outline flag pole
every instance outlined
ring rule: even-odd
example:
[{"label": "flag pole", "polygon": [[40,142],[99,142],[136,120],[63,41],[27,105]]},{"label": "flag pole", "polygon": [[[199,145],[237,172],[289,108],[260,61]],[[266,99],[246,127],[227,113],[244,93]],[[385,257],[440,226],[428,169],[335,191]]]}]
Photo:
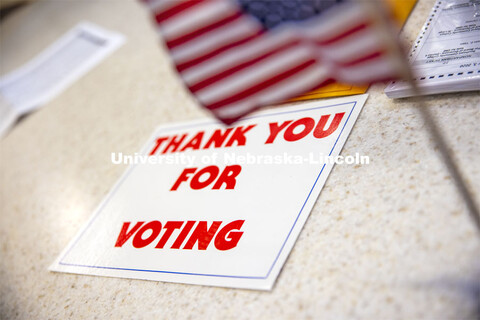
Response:
[{"label": "flag pole", "polygon": [[411,76],[408,80],[415,97],[414,100],[415,106],[421,116],[423,121],[425,124],[430,135],[437,146],[443,161],[449,172],[455,184],[458,191],[466,205],[471,218],[476,225],[479,232],[480,232],[480,215],[478,207],[456,163],[453,158],[442,134],[430,110],[425,101],[425,98],[421,96],[421,92]]},{"label": "flag pole", "polygon": [[[472,194],[467,186],[466,182],[453,158],[445,140],[428,106],[420,88],[415,81],[408,61],[403,53],[400,44],[390,36],[384,38],[388,44],[389,51],[395,57],[394,61],[399,61],[399,70],[402,77],[410,86],[414,97],[413,101],[415,107],[420,114],[429,134],[438,148],[442,159],[453,180],[458,192],[461,196],[467,207],[470,217],[475,224],[479,235],[480,235],[480,212]],[[376,24],[378,29],[382,32],[391,28],[386,16],[382,11],[384,8],[375,1],[376,5],[372,3],[372,0],[363,0],[359,1],[364,4],[372,15],[373,20]]]}]

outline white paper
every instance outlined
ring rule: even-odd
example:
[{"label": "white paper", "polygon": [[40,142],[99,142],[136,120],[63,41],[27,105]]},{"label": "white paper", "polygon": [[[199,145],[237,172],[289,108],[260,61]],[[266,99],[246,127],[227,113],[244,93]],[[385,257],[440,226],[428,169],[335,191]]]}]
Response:
[{"label": "white paper", "polygon": [[[476,90],[480,90],[480,2],[465,0],[439,0],[435,5],[422,30],[411,50],[410,60],[415,76],[415,80],[423,94],[427,94]],[[388,97],[397,98],[412,96],[413,92],[405,81],[394,81],[389,84],[385,90]]]},{"label": "white paper", "polygon": [[[159,127],[137,156],[152,154],[160,138],[176,136],[177,141],[187,133],[178,151],[154,158],[163,164],[133,164],[120,179],[94,213],[90,220],[51,266],[51,271],[219,286],[267,290],[271,289],[307,218],[333,166],[321,162],[321,155],[335,156],[339,154],[366,100],[367,94],[336,99],[319,101],[257,113],[235,124],[235,128],[255,125],[245,135],[245,146],[234,143],[229,148],[227,139],[218,149],[211,145],[206,149],[181,151],[203,131],[202,147],[208,145],[209,138],[216,129],[226,132],[225,127],[211,120],[198,121]],[[202,189],[194,189],[194,174],[181,183],[176,190],[172,190],[184,170],[194,168],[198,170],[216,165],[221,173],[228,166],[240,166],[241,170],[235,177],[235,186],[224,184],[215,190],[216,180]],[[201,250],[198,242],[191,248],[186,248],[199,221],[206,221],[209,228],[217,221],[222,222],[218,230],[235,221],[244,221],[240,227],[222,236],[217,232],[205,250]],[[181,221],[184,228],[189,220],[196,223],[178,249],[173,248],[183,229],[176,229],[162,248],[156,248],[167,233],[167,221]],[[328,136],[315,136],[308,126],[300,123],[306,121],[318,123],[322,116],[330,115],[327,122],[319,128],[332,129]],[[121,246],[117,246],[123,227],[128,223],[124,236],[139,222],[145,222]],[[284,124],[289,125],[269,144],[270,123]],[[224,239],[237,236],[242,232],[236,246],[226,249]],[[137,245],[151,236],[153,240],[143,247]],[[158,154],[170,140],[166,140],[153,154]],[[208,181],[209,174],[199,177],[197,182]],[[162,229],[152,227],[158,223],[152,221],[159,221]],[[337,114],[340,120],[335,126],[334,119]],[[151,227],[140,232],[149,222]],[[304,129],[307,134],[299,140]],[[236,128],[229,135],[233,137]]]},{"label": "white paper", "polygon": [[75,27],[28,63],[0,79],[0,94],[17,116],[13,118],[0,117],[0,130],[0,136],[13,124],[18,116],[29,112],[41,106],[59,94],[76,80],[95,66],[125,42],[123,35],[106,30],[90,23],[84,22]]}]

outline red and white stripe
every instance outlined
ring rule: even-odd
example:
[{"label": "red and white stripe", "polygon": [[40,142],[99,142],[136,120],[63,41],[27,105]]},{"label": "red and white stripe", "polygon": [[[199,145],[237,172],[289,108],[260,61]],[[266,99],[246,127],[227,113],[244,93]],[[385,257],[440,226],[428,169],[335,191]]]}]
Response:
[{"label": "red and white stripe", "polygon": [[330,10],[328,14],[302,23],[287,23],[275,29],[267,31],[256,19],[242,12],[241,8],[233,0],[151,0],[146,2],[152,11],[159,30],[166,43],[176,67],[186,84],[202,105],[209,109],[223,122],[231,123],[259,107],[281,102],[333,81],[356,84],[365,84],[397,77],[401,67],[395,57],[390,53],[387,39],[391,36],[386,30],[376,27],[371,15],[365,7],[356,3],[349,3]]}]

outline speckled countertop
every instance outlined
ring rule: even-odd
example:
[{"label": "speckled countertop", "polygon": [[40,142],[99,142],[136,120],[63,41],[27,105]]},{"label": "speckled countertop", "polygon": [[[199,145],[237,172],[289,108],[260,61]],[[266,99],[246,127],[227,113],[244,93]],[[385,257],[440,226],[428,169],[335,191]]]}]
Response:
[{"label": "speckled countertop", "polygon": [[[51,1],[35,2],[16,12],[0,24],[0,73],[4,74],[23,64],[81,20],[87,20],[127,35],[126,44],[42,109],[26,117],[0,143],[0,319],[55,319],[74,318],[101,319],[184,318],[207,319],[244,318],[276,319],[280,318],[353,319],[474,319],[480,311],[480,239],[410,100],[392,101],[382,93],[384,85],[376,85],[369,90],[370,96],[343,150],[343,154],[368,154],[372,163],[361,166],[335,166],[272,292],[262,292],[124,279],[75,275],[49,272],[47,268],[80,228],[125,169],[110,162],[111,151],[133,154],[139,150],[156,125],[206,116],[184,90],[165,57],[143,8],[136,1]],[[429,102],[472,189],[480,203],[480,99],[479,91],[428,97]],[[432,0],[420,0],[401,35],[410,43],[415,38],[433,5]]]}]

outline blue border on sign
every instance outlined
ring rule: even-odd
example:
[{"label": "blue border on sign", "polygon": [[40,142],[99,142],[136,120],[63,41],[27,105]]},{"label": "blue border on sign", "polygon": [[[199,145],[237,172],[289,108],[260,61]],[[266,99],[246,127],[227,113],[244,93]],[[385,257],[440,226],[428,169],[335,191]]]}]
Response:
[{"label": "blue border on sign", "polygon": [[[95,215],[70,247],[62,257],[59,262],[60,265],[101,269],[144,272],[163,273],[167,274],[188,275],[226,278],[249,279],[256,279],[263,280],[267,279],[277,262],[291,234],[297,223],[299,218],[317,183],[326,165],[325,163],[321,169],[300,210],[289,232],[273,262],[268,272],[265,276],[243,276],[229,275],[207,274],[169,271],[157,270],[141,269],[114,267],[100,266],[67,263],[63,262],[65,258],[71,251],[86,231],[92,224],[100,214],[103,208],[111,197],[130,174],[135,169],[136,165],[132,166],[124,176],[122,177],[97,210]],[[354,101],[343,103],[320,107],[316,107],[290,111],[280,112],[265,115],[261,115],[249,117],[245,117],[243,120],[273,116],[278,115],[327,108],[341,105],[354,104],[335,142],[329,154],[329,156],[333,153],[338,141],[342,134],[345,127],[349,120],[352,113],[356,106],[357,102]],[[184,125],[176,127],[171,127],[166,130],[168,131],[189,128],[211,124],[213,122],[205,122],[192,125]],[[142,150],[143,154],[146,150]]]}]

